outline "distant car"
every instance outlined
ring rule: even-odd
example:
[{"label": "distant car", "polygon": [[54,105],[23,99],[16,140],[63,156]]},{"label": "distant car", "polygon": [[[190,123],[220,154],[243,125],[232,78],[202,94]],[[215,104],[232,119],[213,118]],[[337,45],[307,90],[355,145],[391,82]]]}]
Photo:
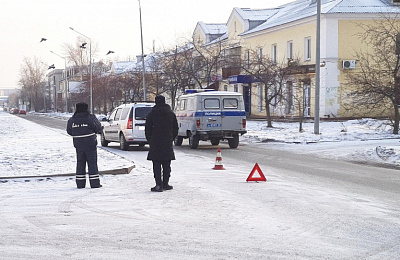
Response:
[{"label": "distant car", "polygon": [[13,114],[19,114],[19,109],[17,108],[12,108],[14,109],[10,110],[10,113]]},{"label": "distant car", "polygon": [[24,114],[22,115],[26,115],[26,111],[24,110],[20,110],[19,113],[20,115]]},{"label": "distant car", "polygon": [[128,150],[129,145],[134,144],[138,144],[139,146],[143,146],[148,143],[148,142],[145,136],[145,128],[146,118],[148,114],[152,109],[155,104],[153,103],[133,103],[129,104],[124,104],[114,109],[108,118],[102,123],[103,127],[101,134],[101,146],[108,146],[108,142],[119,142],[121,150]]}]

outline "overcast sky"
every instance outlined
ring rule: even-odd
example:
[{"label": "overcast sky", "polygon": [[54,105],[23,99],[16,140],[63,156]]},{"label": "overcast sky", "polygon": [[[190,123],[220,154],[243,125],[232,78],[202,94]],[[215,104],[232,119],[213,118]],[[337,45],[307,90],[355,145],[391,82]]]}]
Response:
[{"label": "overcast sky", "polygon": [[[94,60],[127,60],[141,54],[139,7],[139,0],[69,0],[65,1],[57,0],[1,0],[0,27],[0,88],[14,88],[18,86],[19,71],[24,57],[32,59],[36,57],[47,65],[55,64],[56,68],[64,69],[64,60],[51,53],[51,50],[59,55],[64,56],[62,45],[66,43],[73,44],[77,41],[78,34],[68,28],[70,27],[91,38],[93,45],[97,43],[99,51]],[[198,21],[202,21],[206,23],[226,23],[234,7],[261,8],[273,8],[295,0],[173,0],[141,0],[144,46],[144,53],[152,52],[154,42],[156,50],[173,46],[186,38],[190,38]],[[45,42],[39,43],[42,37],[47,38]],[[114,54],[105,56],[110,49]]]}]

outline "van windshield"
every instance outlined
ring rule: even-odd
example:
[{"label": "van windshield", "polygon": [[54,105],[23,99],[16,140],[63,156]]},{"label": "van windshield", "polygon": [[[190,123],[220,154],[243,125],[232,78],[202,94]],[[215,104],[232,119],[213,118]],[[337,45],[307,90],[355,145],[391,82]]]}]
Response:
[{"label": "van windshield", "polygon": [[150,112],[152,109],[152,107],[137,107],[135,110],[135,120],[146,120],[147,116]]}]

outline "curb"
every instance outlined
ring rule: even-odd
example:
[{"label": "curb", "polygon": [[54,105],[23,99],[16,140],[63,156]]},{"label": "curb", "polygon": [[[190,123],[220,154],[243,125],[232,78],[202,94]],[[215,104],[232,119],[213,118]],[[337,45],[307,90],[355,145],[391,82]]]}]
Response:
[{"label": "curb", "polygon": [[[34,178],[43,178],[56,177],[71,176],[75,176],[75,173],[67,173],[63,174],[56,174],[48,175],[22,176],[1,177],[0,178],[1,179],[15,179]],[[132,165],[132,166],[124,168],[117,169],[111,170],[99,171],[99,175],[112,175],[125,174],[129,174],[135,167],[135,165]]]}]

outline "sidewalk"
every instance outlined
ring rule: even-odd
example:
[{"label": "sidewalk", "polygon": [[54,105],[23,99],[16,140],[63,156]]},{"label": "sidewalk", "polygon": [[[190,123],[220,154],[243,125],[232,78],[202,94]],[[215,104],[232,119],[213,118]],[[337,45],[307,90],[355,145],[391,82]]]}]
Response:
[{"label": "sidewalk", "polygon": [[[72,138],[63,131],[44,127],[14,115],[9,114],[5,112],[0,112],[0,124],[2,126],[0,130],[0,143],[4,144],[0,150],[0,179],[59,176],[71,176],[75,175],[76,159],[75,148],[73,147]],[[98,163],[100,174],[128,174],[134,167],[134,162],[128,160],[99,147],[98,150]]]}]

